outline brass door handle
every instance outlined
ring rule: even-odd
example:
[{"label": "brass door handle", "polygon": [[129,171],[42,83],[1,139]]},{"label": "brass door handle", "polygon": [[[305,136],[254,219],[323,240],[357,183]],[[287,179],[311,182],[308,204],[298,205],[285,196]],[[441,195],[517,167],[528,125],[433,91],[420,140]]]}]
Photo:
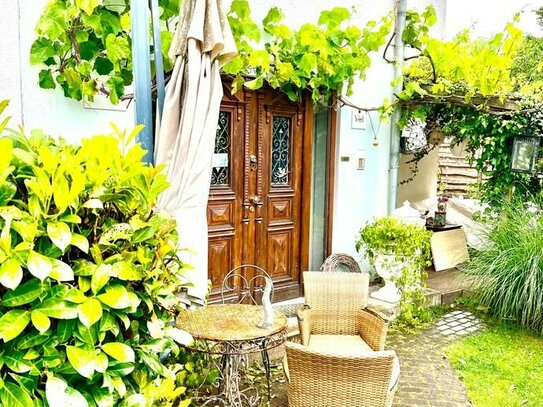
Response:
[{"label": "brass door handle", "polygon": [[262,203],[261,197],[257,195],[253,195],[255,196],[251,196],[249,199],[253,204],[257,205]]}]

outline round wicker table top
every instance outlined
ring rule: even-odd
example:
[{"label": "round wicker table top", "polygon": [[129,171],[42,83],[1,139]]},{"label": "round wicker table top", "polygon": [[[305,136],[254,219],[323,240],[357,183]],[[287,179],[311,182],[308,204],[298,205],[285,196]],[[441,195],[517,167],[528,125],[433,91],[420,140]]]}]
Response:
[{"label": "round wicker table top", "polygon": [[272,336],[286,330],[287,324],[287,320],[286,316],[275,310],[275,318],[273,327],[269,328],[262,328],[258,327],[259,322],[263,319],[264,314],[264,310],[262,306],[243,304],[218,304],[216,305],[210,305],[194,311],[180,313],[176,319],[176,326],[180,329],[187,331],[196,339],[231,342],[252,340]]}]

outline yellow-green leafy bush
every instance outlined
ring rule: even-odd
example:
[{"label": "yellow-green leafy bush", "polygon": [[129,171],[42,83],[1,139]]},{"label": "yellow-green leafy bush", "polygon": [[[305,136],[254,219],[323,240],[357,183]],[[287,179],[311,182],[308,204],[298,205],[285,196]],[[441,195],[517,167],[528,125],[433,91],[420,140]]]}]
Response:
[{"label": "yellow-green leafy bush", "polygon": [[[115,135],[101,135],[83,140],[80,146],[73,146],[36,132],[5,130],[6,120],[0,123],[0,404],[4,406],[130,406],[171,405],[176,398],[186,407],[191,400],[184,400],[184,387],[176,385],[175,378],[183,369],[180,364],[171,364],[159,356],[179,354],[179,348],[174,339],[180,340],[180,332],[169,325],[179,304],[174,292],[179,289],[182,267],[176,256],[175,222],[167,216],[153,211],[158,194],[169,186],[161,170],[140,162],[144,152],[139,145],[129,146],[138,129],[127,135],[115,129]],[[8,103],[1,102],[0,113]]]}]

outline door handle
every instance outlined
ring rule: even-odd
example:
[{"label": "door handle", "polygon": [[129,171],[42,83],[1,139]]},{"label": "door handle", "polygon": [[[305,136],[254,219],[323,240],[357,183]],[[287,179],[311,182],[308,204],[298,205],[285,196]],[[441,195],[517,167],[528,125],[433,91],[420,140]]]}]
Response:
[{"label": "door handle", "polygon": [[251,170],[255,170],[257,167],[257,165],[258,161],[256,156],[252,154],[249,157],[250,168]]},{"label": "door handle", "polygon": [[262,203],[261,197],[257,195],[253,195],[255,196],[251,196],[249,200],[254,204],[257,205]]}]

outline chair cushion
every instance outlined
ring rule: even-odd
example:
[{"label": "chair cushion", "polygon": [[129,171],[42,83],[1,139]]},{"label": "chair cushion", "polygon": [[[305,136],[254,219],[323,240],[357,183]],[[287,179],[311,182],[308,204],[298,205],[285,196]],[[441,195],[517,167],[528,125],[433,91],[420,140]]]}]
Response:
[{"label": "chair cushion", "polygon": [[373,352],[373,350],[359,335],[334,335],[314,334],[310,336],[308,347],[309,348],[316,351],[344,355],[352,355],[365,354],[369,352]]},{"label": "chair cushion", "polygon": [[[332,353],[342,355],[350,355],[367,354],[375,351],[358,335],[318,335],[312,334],[307,348],[321,352]],[[398,357],[396,356],[393,363],[391,378],[388,390],[392,390],[397,384],[400,372],[400,365]],[[286,356],[285,358],[285,367],[286,365]]]}]

